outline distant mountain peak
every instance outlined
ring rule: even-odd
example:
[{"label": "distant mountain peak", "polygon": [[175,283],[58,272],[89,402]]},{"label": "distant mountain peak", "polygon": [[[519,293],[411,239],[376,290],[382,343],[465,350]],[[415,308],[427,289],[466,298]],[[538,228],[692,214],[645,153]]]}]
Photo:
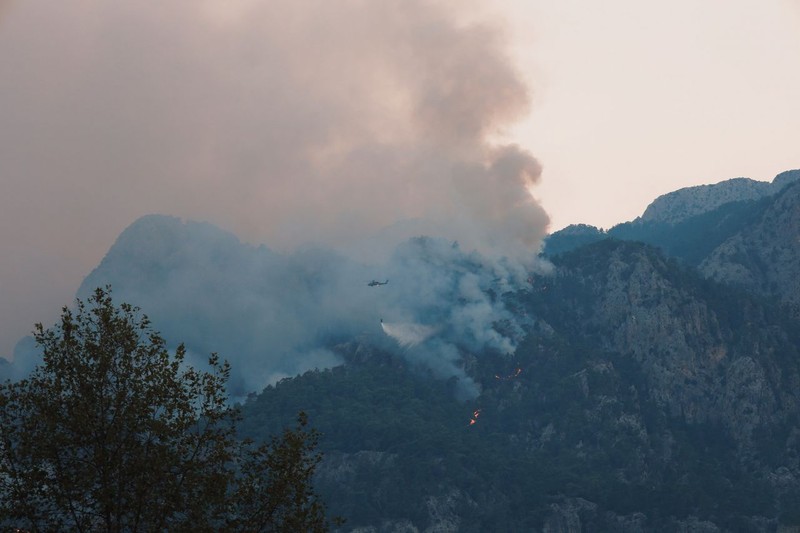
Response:
[{"label": "distant mountain peak", "polygon": [[770,183],[757,181],[747,178],[736,178],[713,184],[688,187],[671,192],[658,197],[647,207],[640,220],[644,222],[662,222],[675,224],[694,216],[713,210],[726,203],[738,201],[754,200],[772,193],[772,187]]},{"label": "distant mountain peak", "polygon": [[793,169],[795,170],[790,170],[780,173],[773,179],[772,186],[775,190],[776,193],[788,185],[797,181],[800,181],[800,169]]},{"label": "distant mountain peak", "polygon": [[660,196],[653,201],[638,220],[644,222],[661,222],[671,224],[675,224],[687,219],[713,210],[727,203],[754,200],[777,193],[787,185],[800,179],[800,170],[792,170],[781,173],[770,183],[740,177],[708,185],[702,185],[683,188]]}]

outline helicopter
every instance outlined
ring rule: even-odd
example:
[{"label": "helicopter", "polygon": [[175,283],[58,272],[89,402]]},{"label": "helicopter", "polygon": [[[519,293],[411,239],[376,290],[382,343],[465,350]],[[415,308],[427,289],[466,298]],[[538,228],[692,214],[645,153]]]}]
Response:
[{"label": "helicopter", "polygon": [[370,281],[367,285],[370,287],[380,286],[387,285],[389,281],[387,278],[386,281],[382,282],[375,280]]}]

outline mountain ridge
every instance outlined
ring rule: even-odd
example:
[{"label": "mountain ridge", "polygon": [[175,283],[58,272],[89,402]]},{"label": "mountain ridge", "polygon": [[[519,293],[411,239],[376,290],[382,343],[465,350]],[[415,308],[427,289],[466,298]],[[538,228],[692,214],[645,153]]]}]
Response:
[{"label": "mountain ridge", "polygon": [[639,220],[643,222],[662,222],[673,224],[715,209],[727,203],[754,200],[767,196],[777,194],[785,186],[800,179],[800,170],[793,170],[780,173],[770,182],[763,182],[745,178],[735,178],[708,185],[702,185],[687,187],[659,196],[647,207]]},{"label": "mountain ridge", "polygon": [[[421,237],[404,242],[378,271],[327,249],[305,248],[288,255],[249,245],[213,226],[155,214],[133,222],[82,285],[79,296],[97,285],[111,284],[116,298],[142,307],[170,342],[185,342],[195,362],[214,350],[235,363],[231,386],[242,407],[242,436],[262,441],[292,422],[303,409],[323,435],[319,443],[325,457],[316,480],[332,511],[349,519],[345,532],[455,531],[772,531],[800,526],[800,318],[792,310],[800,299],[800,170],[778,175],[765,194],[750,182],[707,189],[699,200],[661,219],[632,221],[606,231],[580,224],[553,234],[544,248],[551,267],[534,269],[489,259],[449,241]],[[411,344],[389,334],[397,326],[431,333]],[[370,279],[392,279],[387,286],[369,286]],[[682,202],[686,192],[658,203]]]}]

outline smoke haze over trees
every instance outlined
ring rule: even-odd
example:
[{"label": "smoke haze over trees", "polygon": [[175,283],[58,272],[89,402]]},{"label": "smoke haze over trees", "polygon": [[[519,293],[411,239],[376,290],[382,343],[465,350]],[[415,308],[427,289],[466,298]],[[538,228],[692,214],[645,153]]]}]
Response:
[{"label": "smoke haze over trees", "polygon": [[[235,236],[207,223],[185,222],[173,217],[150,216],[141,218],[124,231],[98,267],[85,280],[78,294],[85,298],[98,286],[112,285],[118,298],[147,309],[171,346],[184,341],[194,364],[202,364],[206,354],[220,346],[232,364],[231,392],[238,396],[262,389],[267,383],[311,369],[331,367],[343,362],[331,349],[337,344],[365,333],[382,339],[387,349],[443,378],[458,377],[463,395],[474,396],[478,391],[463,371],[462,358],[490,351],[499,355],[512,352],[522,337],[527,318],[514,315],[498,295],[526,283],[527,270],[515,262],[490,258],[475,252],[467,252],[450,240],[416,237],[398,245],[387,260],[377,265],[365,265],[323,247],[305,247],[289,254],[241,243]],[[31,346],[21,348],[15,355],[21,362],[18,375],[37,360]],[[427,335],[416,335],[414,343],[393,331],[397,324]],[[387,286],[368,286],[369,279],[389,278]],[[387,332],[381,328],[380,318],[390,325]]]},{"label": "smoke haze over trees", "polygon": [[464,248],[529,257],[545,232],[547,217],[527,189],[539,179],[540,166],[525,149],[492,141],[528,109],[527,89],[508,58],[502,29],[475,19],[464,2],[323,2],[318,0],[219,3],[178,0],[152,6],[133,1],[62,3],[33,0],[13,3],[4,10],[0,38],[0,108],[4,124],[0,145],[4,191],[0,204],[0,235],[8,258],[0,267],[0,321],[9,325],[0,346],[6,352],[45,308],[55,309],[70,297],[80,277],[100,258],[117,233],[141,215],[156,212],[211,221],[252,242],[265,242],[280,249],[311,241],[373,252],[377,247],[354,244],[399,221],[414,220],[414,224],[394,226],[395,243],[411,234],[433,234],[459,240]]}]

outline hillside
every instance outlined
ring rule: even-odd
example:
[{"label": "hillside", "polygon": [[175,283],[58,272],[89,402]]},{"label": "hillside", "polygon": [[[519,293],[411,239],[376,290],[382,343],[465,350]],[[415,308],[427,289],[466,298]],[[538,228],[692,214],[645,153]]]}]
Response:
[{"label": "hillside", "polygon": [[[653,203],[666,214],[621,224],[607,231],[579,224],[550,236],[544,251],[549,260],[526,264],[481,256],[450,241],[419,236],[399,245],[382,264],[365,265],[326,248],[308,247],[286,254],[246,243],[212,225],[153,215],[132,223],[84,282],[78,295],[110,283],[116,299],[141,306],[173,346],[184,341],[195,364],[214,351],[233,363],[231,392],[242,406],[242,436],[263,440],[291,423],[300,409],[323,434],[320,445],[325,456],[316,481],[332,512],[349,519],[344,531],[372,532],[457,531],[688,531],[773,531],[800,524],[800,284],[800,172],[783,173],[765,187],[742,181],[710,188],[689,203],[683,192]],[[19,352],[33,353],[24,340]],[[8,364],[0,372],[14,375]]]},{"label": "hillside", "polygon": [[797,325],[756,299],[704,281],[643,245],[605,242],[562,257],[553,276],[536,276],[530,288],[503,296],[517,312],[540,317],[512,355],[475,354],[464,363],[482,391],[478,397],[461,404],[453,395],[454,382],[438,380],[363,337],[336,347],[348,364],[328,371],[313,372],[277,383],[244,405],[246,435],[260,438],[290,421],[291,412],[305,408],[325,436],[321,442],[327,456],[318,480],[331,505],[350,518],[349,526],[361,531],[577,531],[575,524],[588,531],[765,530],[800,520],[795,508],[798,486],[800,353]]}]

